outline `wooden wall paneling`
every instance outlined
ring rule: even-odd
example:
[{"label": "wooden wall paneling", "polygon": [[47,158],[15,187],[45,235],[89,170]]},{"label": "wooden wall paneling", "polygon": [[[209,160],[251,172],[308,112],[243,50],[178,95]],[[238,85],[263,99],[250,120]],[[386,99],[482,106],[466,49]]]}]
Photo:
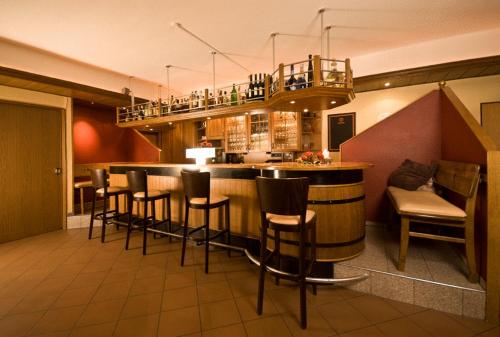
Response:
[{"label": "wooden wall paneling", "polygon": [[500,230],[500,151],[489,151],[487,155],[488,170],[487,175],[487,192],[488,196],[487,205],[488,210],[487,245],[487,266],[486,319],[490,322],[497,324],[500,322]]},{"label": "wooden wall paneling", "polygon": [[489,103],[481,103],[481,124],[483,128],[493,140],[497,146],[500,146],[500,102],[493,102]]}]

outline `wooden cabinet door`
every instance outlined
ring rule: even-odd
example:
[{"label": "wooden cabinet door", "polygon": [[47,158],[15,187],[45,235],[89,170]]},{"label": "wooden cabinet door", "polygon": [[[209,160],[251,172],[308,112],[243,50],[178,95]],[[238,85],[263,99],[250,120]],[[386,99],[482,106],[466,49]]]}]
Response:
[{"label": "wooden cabinet door", "polygon": [[217,119],[207,120],[206,133],[206,137],[208,140],[213,139],[224,139],[224,124],[225,120],[224,118],[221,118]]},{"label": "wooden cabinet door", "polygon": [[62,111],[58,109],[13,103],[0,103],[0,124],[2,128],[0,135],[0,175],[0,191],[2,191],[2,200],[0,204],[0,243],[55,230],[62,228],[63,206],[62,171]]}]

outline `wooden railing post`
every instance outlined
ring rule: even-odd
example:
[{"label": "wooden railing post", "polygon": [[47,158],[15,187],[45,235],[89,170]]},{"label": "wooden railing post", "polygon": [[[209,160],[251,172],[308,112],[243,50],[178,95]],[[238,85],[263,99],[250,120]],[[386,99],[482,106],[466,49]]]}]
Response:
[{"label": "wooden railing post", "polygon": [[119,124],[120,122],[120,107],[116,107],[116,124]]},{"label": "wooden railing post", "polygon": [[322,73],[321,64],[321,60],[319,55],[314,55],[313,58],[313,87],[317,87],[321,86]]},{"label": "wooden railing post", "polygon": [[264,101],[267,101],[269,99],[270,93],[270,75],[266,75],[265,78],[264,85]]},{"label": "wooden railing post", "polygon": [[346,87],[350,89],[354,88],[353,87],[353,80],[352,71],[349,58],[348,57],[345,61],[345,75]]},{"label": "wooden railing post", "polygon": [[281,63],[279,65],[279,70],[278,85],[279,83],[278,90],[280,92],[284,92],[285,90],[284,70],[284,65],[285,64]]},{"label": "wooden railing post", "polygon": [[204,103],[205,107],[205,110],[208,110],[209,108],[209,102],[208,104],[209,100],[208,94],[209,96],[209,91],[208,89],[204,89],[205,95]]}]

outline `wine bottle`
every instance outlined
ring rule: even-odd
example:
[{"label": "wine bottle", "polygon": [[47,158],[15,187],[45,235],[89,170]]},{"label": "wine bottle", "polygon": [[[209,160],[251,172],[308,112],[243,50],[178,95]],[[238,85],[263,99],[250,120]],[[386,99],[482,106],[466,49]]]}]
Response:
[{"label": "wine bottle", "polygon": [[254,85],[252,79],[252,75],[249,75],[249,77],[250,83],[249,81],[248,95],[247,99],[253,100],[251,99],[253,99],[253,95]]},{"label": "wine bottle", "polygon": [[253,96],[254,98],[258,98],[258,87],[259,85],[257,79],[257,74],[254,74],[254,87]]},{"label": "wine bottle", "polygon": [[237,91],[235,87],[235,84],[233,84],[231,94],[231,105],[237,105],[238,98],[237,93]]},{"label": "wine bottle", "polygon": [[312,55],[310,54],[309,53],[308,68],[307,85],[308,87],[312,87],[313,85],[314,78],[313,71]]},{"label": "wine bottle", "polygon": [[306,83],[304,75],[304,67],[302,63],[300,66],[300,74],[298,75],[297,84],[298,89],[303,89],[306,87]]},{"label": "wine bottle", "polygon": [[290,67],[290,72],[291,74],[289,79],[288,80],[287,85],[287,89],[291,91],[293,91],[297,89],[297,85],[296,87],[297,81],[294,76],[294,67],[293,63]]},{"label": "wine bottle", "polygon": [[259,76],[259,84],[258,91],[259,95],[258,96],[260,99],[263,98],[264,91],[263,84],[264,84],[262,78],[262,73],[260,73]]}]

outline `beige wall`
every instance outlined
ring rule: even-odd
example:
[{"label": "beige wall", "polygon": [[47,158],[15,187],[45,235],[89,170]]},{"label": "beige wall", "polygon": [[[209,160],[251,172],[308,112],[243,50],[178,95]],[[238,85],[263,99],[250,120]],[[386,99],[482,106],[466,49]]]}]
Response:
[{"label": "beige wall", "polygon": [[[439,88],[437,83],[426,84],[397,88],[366,92],[356,94],[356,98],[350,103],[334,109],[323,111],[322,142],[324,148],[328,148],[328,115],[337,113],[356,112],[356,130],[358,134],[391,114],[396,112],[426,94],[430,91]],[[447,85],[452,88],[457,95],[471,112],[476,119],[480,122],[480,103],[485,102],[500,101],[500,75],[474,78],[457,80],[447,82]],[[338,153],[334,153],[332,158],[339,160]]]}]

